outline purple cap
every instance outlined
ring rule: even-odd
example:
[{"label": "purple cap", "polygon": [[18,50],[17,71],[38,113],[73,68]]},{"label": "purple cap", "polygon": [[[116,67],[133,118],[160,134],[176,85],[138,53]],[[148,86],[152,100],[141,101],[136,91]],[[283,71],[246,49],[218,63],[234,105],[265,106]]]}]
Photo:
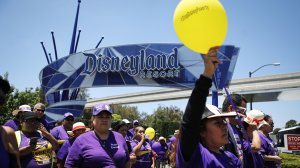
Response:
[{"label": "purple cap", "polygon": [[94,117],[95,116],[99,114],[99,113],[103,111],[107,111],[111,114],[112,114],[112,110],[110,106],[108,104],[100,103],[101,104],[97,104],[94,106],[92,112]]},{"label": "purple cap", "polygon": [[134,120],[133,123],[134,124],[138,123],[137,124],[140,122],[138,120]]},{"label": "purple cap", "polygon": [[70,116],[74,118],[73,114],[69,112],[68,112],[64,114],[64,119]]}]

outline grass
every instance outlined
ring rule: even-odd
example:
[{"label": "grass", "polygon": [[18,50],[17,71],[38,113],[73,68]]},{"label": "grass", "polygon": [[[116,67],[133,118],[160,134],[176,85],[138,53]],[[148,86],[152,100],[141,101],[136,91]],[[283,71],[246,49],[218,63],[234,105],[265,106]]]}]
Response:
[{"label": "grass", "polygon": [[281,157],[283,158],[281,166],[283,167],[281,168],[300,168],[300,155],[290,154],[285,153],[281,153],[280,156]]}]

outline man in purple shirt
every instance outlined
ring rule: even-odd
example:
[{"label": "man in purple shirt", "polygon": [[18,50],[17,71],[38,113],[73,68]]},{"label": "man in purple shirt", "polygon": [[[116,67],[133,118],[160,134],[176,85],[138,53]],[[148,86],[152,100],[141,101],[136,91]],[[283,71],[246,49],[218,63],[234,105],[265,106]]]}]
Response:
[{"label": "man in purple shirt", "polygon": [[42,103],[38,103],[34,106],[33,111],[34,112],[36,112],[40,121],[44,126],[47,130],[47,131],[51,131],[49,130],[51,129],[47,121],[46,120],[45,109],[45,105]]},{"label": "man in purple shirt", "polygon": [[57,126],[53,128],[50,132],[57,140],[68,140],[69,138],[69,134],[68,136],[67,131],[71,131],[72,129],[72,128],[74,121],[74,117],[72,113],[68,112],[64,114],[64,118],[61,126]]},{"label": "man in purple shirt", "polygon": [[10,120],[9,120],[3,125],[6,126],[11,127],[15,131],[19,130],[20,122],[20,120],[21,116],[22,118],[23,112],[27,111],[31,112],[31,107],[28,105],[20,105],[18,109],[13,111],[12,114],[14,117],[14,119]]}]

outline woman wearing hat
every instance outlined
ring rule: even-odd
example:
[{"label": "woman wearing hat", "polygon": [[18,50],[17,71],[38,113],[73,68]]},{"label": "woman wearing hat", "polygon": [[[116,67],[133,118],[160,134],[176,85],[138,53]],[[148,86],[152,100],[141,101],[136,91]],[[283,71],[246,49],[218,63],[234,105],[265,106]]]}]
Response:
[{"label": "woman wearing hat", "polygon": [[236,116],[235,112],[231,113],[220,113],[220,110],[216,107],[212,105],[205,105],[209,90],[212,84],[212,77],[218,64],[222,62],[217,58],[218,46],[210,49],[208,53],[203,57],[205,68],[204,72],[197,81],[190,97],[182,120],[179,141],[177,148],[177,167],[183,168],[188,167],[194,168],[211,167],[235,167],[233,168],[242,167],[240,160],[231,153],[220,149],[223,146],[228,143],[227,123],[224,117]]},{"label": "woman wearing hat", "polygon": [[[251,110],[247,115],[243,122],[243,126],[245,129],[250,142],[246,141],[246,137],[243,137],[243,167],[246,168],[251,168],[255,167],[257,168],[264,167],[264,162],[263,157],[260,151],[261,145],[261,141],[258,132],[257,127],[258,125],[263,119],[264,114],[261,111],[257,110]],[[254,166],[254,162],[255,164],[257,166]]]},{"label": "woman wearing hat", "polygon": [[42,167],[44,168],[52,166],[52,151],[56,150],[58,146],[58,142],[56,140],[46,129],[39,121],[36,113],[28,111],[24,112],[20,122],[21,127],[20,131],[16,131],[15,134],[18,142],[20,154],[21,166],[22,168],[31,167]]},{"label": "woman wearing hat", "polygon": [[56,156],[57,157],[58,167],[59,168],[63,168],[65,163],[66,158],[69,152],[69,150],[76,138],[82,134],[85,133],[86,129],[86,127],[84,123],[80,122],[77,122],[73,124],[72,133],[73,131],[73,137],[65,141],[59,150]]},{"label": "woman wearing hat", "polygon": [[263,121],[259,123],[258,130],[259,128],[259,134],[261,141],[261,148],[260,152],[262,153],[265,163],[265,167],[270,168],[282,167],[280,165],[282,161],[282,158],[278,156],[278,151],[275,144],[271,138],[270,139],[269,133],[273,131],[274,124],[273,121],[272,117],[268,115],[265,115]]},{"label": "woman wearing hat", "polygon": [[108,104],[104,104],[100,103],[95,105],[92,110],[92,122],[94,130],[81,135],[76,139],[71,147],[65,163],[65,167],[69,168],[74,167],[82,167],[80,168],[89,167],[120,167],[124,168],[130,167],[129,157],[129,153],[127,147],[124,137],[119,133],[109,130],[111,126],[112,118],[112,109]]}]

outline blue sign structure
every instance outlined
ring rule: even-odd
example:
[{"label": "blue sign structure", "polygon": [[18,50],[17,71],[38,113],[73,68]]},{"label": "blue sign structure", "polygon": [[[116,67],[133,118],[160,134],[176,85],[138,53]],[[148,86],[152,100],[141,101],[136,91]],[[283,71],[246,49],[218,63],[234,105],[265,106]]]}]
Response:
[{"label": "blue sign structure", "polygon": [[[45,67],[40,73],[40,77],[41,85],[46,97],[48,103],[47,112],[50,117],[56,114],[62,115],[66,112],[72,112],[75,116],[79,116],[84,108],[85,100],[77,100],[77,95],[80,88],[104,87],[109,86],[136,86],[181,87],[187,87],[192,88],[196,80],[203,71],[204,67],[201,54],[192,51],[181,44],[167,44],[152,43],[148,44],[142,44],[115,46],[99,48],[77,53],[61,58]],[[217,90],[229,85],[237,59],[238,53],[238,48],[231,46],[222,46],[218,52],[218,56],[224,64],[219,65],[213,79],[213,89]]]}]

